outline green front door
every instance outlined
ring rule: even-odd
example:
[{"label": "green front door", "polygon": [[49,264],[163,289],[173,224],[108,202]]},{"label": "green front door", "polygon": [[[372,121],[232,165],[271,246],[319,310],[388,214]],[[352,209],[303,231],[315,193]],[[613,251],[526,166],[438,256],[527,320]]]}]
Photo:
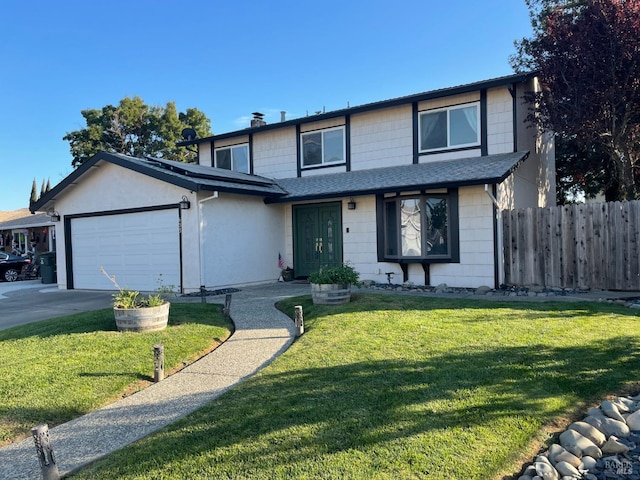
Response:
[{"label": "green front door", "polygon": [[325,204],[294,206],[293,210],[294,224],[293,228],[294,240],[294,268],[296,276],[307,276],[314,271],[318,270],[321,266],[334,266],[342,263],[342,237],[341,206],[340,202]]}]

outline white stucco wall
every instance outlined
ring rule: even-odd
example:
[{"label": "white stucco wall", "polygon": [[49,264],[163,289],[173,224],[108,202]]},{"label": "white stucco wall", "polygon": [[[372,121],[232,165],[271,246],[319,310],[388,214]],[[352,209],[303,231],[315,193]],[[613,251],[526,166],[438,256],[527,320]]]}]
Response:
[{"label": "white stucco wall", "polygon": [[[165,204],[178,203],[184,194],[195,205],[195,195],[187,190],[117,166],[107,162],[99,162],[96,167],[87,172],[75,186],[69,188],[64,196],[56,200],[55,210],[63,216],[81,213],[99,213],[105,211],[148,207]],[[183,280],[185,288],[199,288],[198,269],[199,262],[197,248],[194,253],[193,246],[197,247],[197,216],[194,208],[182,211],[183,227],[182,239],[183,243]],[[56,227],[57,261],[57,276],[59,288],[67,288],[65,245],[65,233],[62,220]]]},{"label": "white stucco wall", "polygon": [[208,288],[219,288],[235,285],[278,280],[280,272],[278,265],[278,253],[285,253],[284,230],[284,207],[280,205],[265,205],[262,198],[220,193],[218,197],[201,203],[199,208],[202,233],[202,250],[203,284]]}]

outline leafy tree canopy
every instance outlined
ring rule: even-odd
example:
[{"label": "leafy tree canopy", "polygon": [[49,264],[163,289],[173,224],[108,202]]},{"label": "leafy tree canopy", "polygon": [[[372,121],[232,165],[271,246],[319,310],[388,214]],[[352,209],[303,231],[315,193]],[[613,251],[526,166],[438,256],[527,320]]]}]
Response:
[{"label": "leafy tree canopy", "polygon": [[510,60],[515,71],[535,71],[539,72],[540,90],[529,94],[529,100],[539,107],[529,116],[545,129],[557,132],[563,145],[557,156],[559,179],[571,182],[589,195],[596,183],[599,190],[605,192],[608,200],[638,199],[640,191],[640,38],[640,0],[525,0],[530,10],[533,35],[516,43],[518,53]]},{"label": "leafy tree canopy", "polygon": [[199,137],[211,136],[210,121],[204,113],[194,108],[189,108],[184,112],[178,112],[174,102],[169,102],[163,107],[146,105],[141,98],[136,96],[123,98],[117,106],[107,105],[100,110],[94,109],[83,110],[81,113],[86,122],[86,127],[67,133],[62,139],[70,142],[70,150],[73,157],[72,165],[75,169],[100,150],[139,157],[150,156],[185,162],[195,161],[195,153],[183,147],[176,147],[176,142],[182,140],[181,132],[185,127],[193,128]]}]

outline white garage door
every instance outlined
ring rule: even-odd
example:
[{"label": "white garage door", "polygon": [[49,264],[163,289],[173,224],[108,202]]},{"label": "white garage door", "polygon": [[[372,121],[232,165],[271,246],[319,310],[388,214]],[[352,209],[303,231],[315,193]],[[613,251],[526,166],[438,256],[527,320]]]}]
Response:
[{"label": "white garage door", "polygon": [[109,290],[116,288],[100,270],[101,265],[111,276],[115,275],[116,280],[121,287],[142,291],[152,291],[158,289],[160,279],[164,286],[173,286],[180,289],[180,274],[178,214],[177,209],[165,210],[71,219],[71,228],[74,288]]}]

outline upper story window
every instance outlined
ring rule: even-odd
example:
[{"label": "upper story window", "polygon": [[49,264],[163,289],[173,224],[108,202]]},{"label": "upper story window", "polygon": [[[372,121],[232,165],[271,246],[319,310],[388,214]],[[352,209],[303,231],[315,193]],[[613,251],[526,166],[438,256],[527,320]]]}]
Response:
[{"label": "upper story window", "polygon": [[249,151],[248,144],[237,145],[228,147],[224,147],[215,149],[215,167],[245,173],[249,173]]},{"label": "upper story window", "polygon": [[422,152],[480,146],[480,113],[479,102],[474,103],[420,112],[419,117],[420,151]]},{"label": "upper story window", "polygon": [[302,155],[302,167],[308,167],[345,162],[345,131],[344,127],[337,127],[324,130],[310,132],[301,134]]}]

